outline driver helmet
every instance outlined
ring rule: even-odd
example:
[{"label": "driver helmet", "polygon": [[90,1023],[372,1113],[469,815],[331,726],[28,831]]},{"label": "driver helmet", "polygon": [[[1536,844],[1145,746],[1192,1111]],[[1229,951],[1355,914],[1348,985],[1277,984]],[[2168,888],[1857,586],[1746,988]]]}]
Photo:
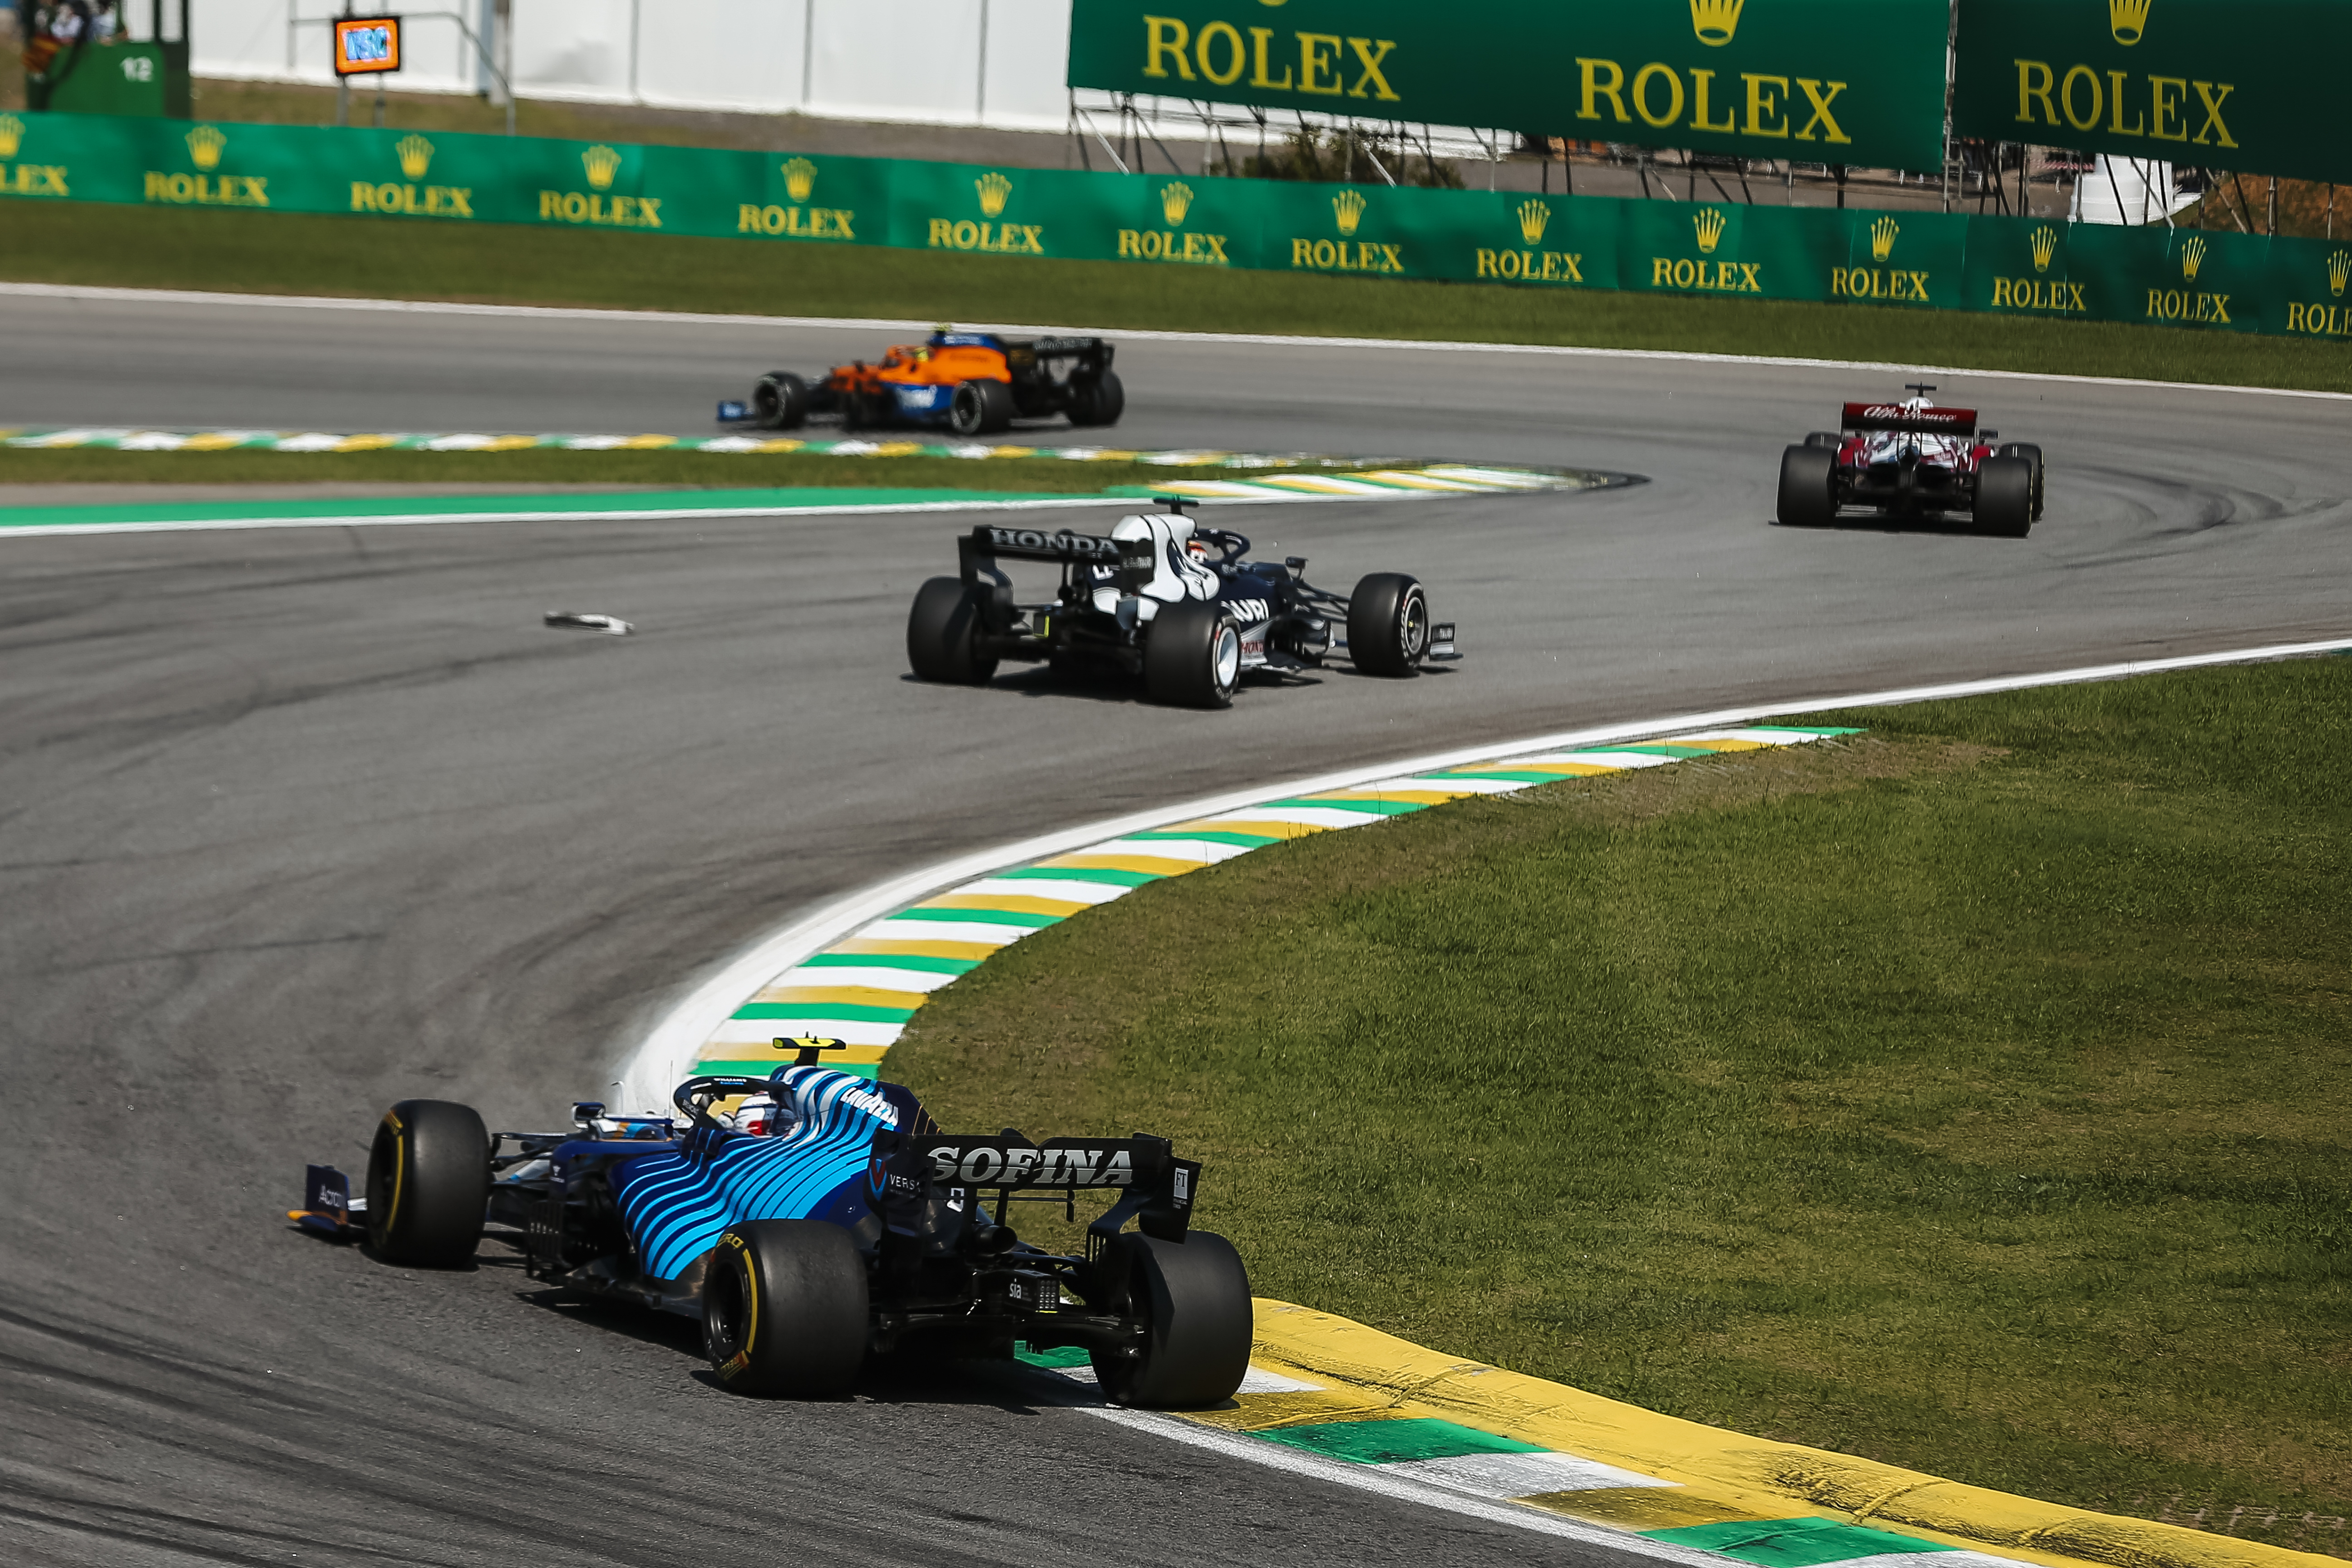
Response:
[{"label": "driver helmet", "polygon": [[1210,545],[1208,541],[1197,533],[1186,537],[1183,542],[1187,552],[1194,561],[1206,562],[1210,554]]}]

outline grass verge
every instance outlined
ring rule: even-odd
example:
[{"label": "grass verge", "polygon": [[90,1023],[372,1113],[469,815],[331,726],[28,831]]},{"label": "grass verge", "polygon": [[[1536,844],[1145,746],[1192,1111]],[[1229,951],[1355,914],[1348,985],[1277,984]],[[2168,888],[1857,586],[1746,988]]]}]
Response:
[{"label": "grass verge", "polygon": [[1303,840],[1162,884],[1030,938],[932,1001],[891,1060],[945,1123],[1061,1133],[1160,1131],[1207,1162],[1202,1223],[1236,1239],[1260,1292],[1334,1310],[1430,1345],[1685,1416],[2077,1506],[2180,1520],[2203,1504],[2274,1544],[2346,1552],[2352,1491],[2352,978],[2351,660],[2335,658],[2173,675],[1821,719],[1869,727],[1856,741],[1549,786]]},{"label": "grass verge", "polygon": [[109,448],[0,448],[0,485],[42,483],[172,484],[236,483],[548,483],[659,487],[665,489],[870,488],[1003,491],[1008,493],[1093,494],[1114,486],[1152,486],[1180,479],[1248,477],[1223,468],[1169,467],[1108,460],[1086,462],[1040,458],[860,458],[779,454],[707,454],[691,451],[572,451],[548,447],[499,452],[383,451],[342,453],[213,452],[124,452]]},{"label": "grass verge", "polygon": [[1357,279],[917,252],[863,247],[834,248],[522,226],[10,201],[0,226],[0,276],[19,281],[808,316],[863,316],[1151,329],[1349,335],[1709,352],[2352,391],[2352,359],[2340,344],[2204,333],[2185,330],[1841,306]]}]

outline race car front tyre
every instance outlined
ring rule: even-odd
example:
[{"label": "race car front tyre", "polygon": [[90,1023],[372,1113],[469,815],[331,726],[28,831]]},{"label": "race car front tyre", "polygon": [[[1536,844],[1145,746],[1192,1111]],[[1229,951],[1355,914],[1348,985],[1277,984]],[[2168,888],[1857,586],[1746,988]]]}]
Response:
[{"label": "race car front tyre", "polygon": [[481,1118],[470,1107],[452,1102],[417,1100],[395,1103],[378,1125],[372,1147],[366,1181],[368,1240],[374,1253],[384,1261],[451,1268],[472,1258],[483,1233],[490,1183],[490,1141]]},{"label": "race car front tyre", "polygon": [[1809,445],[1785,448],[1780,476],[1777,511],[1778,521],[1786,527],[1826,527],[1835,521],[1836,507],[1832,489],[1835,452]]},{"label": "race car front tyre", "polygon": [[1008,383],[989,379],[977,379],[958,384],[951,396],[948,425],[954,435],[966,437],[1001,432],[1008,428],[1015,410],[1012,389]]},{"label": "race car front tyre", "polygon": [[1355,668],[1367,673],[1391,677],[1412,677],[1429,648],[1430,621],[1425,593],[1415,578],[1402,574],[1372,574],[1360,580],[1349,599],[1348,649]]},{"label": "race car front tyre", "polygon": [[2032,469],[2032,521],[2039,521],[2043,517],[2044,486],[2044,467],[2042,450],[2037,444],[2022,443],[2007,443],[1998,448],[1997,455],[2005,458],[2018,458],[2029,462]]},{"label": "race car front tyre", "polygon": [[754,421],[761,428],[791,429],[803,426],[809,411],[810,391],[803,379],[790,372],[774,372],[762,378],[753,392],[752,404]]},{"label": "race car front tyre", "polygon": [[1148,695],[1155,701],[1171,705],[1214,709],[1228,706],[1239,679],[1240,641],[1235,623],[1217,604],[1189,600],[1161,606],[1147,630],[1143,652],[1143,670]]},{"label": "race car front tyre", "polygon": [[1125,1277],[1111,1283],[1116,1306],[1144,1320],[1148,1331],[1140,1343],[1118,1350],[1096,1350],[1090,1356],[1105,1397],[1118,1405],[1158,1408],[1192,1408],[1217,1405],[1232,1397],[1247,1372],[1253,1325],[1252,1300],[1245,1268],[1233,1247],[1222,1237],[1195,1229],[1180,1244],[1133,1233],[1122,1234],[1101,1264],[1107,1270],[1123,1261]]},{"label": "race car front tyre", "polygon": [[2033,466],[2023,458],[1996,457],[1983,461],[1977,479],[1974,521],[1980,530],[2006,537],[2022,538],[2028,534],[2033,517]]},{"label": "race car front tyre", "polygon": [[740,1224],[726,1230],[709,1257],[701,1294],[705,1351],[721,1384],[730,1391],[764,1397],[838,1398],[848,1394],[865,1358],[868,1324],[868,1297],[866,1268],[847,1231],[823,1221],[771,1219]]},{"label": "race car front tyre", "polygon": [[1123,384],[1115,373],[1105,371],[1097,380],[1079,384],[1072,388],[1068,411],[1069,423],[1076,427],[1108,426],[1117,424],[1123,413],[1124,404]]},{"label": "race car front tyre", "polygon": [[983,587],[966,584],[957,578],[940,577],[928,580],[919,589],[910,611],[907,632],[907,648],[910,669],[920,679],[958,684],[983,684],[992,676],[1000,661],[979,651],[976,640],[982,625]]}]

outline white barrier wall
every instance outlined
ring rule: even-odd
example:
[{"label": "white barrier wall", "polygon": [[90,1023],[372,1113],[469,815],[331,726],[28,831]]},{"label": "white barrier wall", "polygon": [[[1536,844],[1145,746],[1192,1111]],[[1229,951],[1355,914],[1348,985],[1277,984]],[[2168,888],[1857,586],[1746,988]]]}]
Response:
[{"label": "white barrier wall", "polygon": [[[513,0],[513,85],[526,97],[766,112],[799,111],[838,118],[1056,131],[1066,126],[1069,0]],[[326,19],[343,8],[338,0],[193,0],[194,69],[204,77],[331,84]],[[478,91],[487,80],[452,12],[480,37],[491,33],[491,0],[426,0],[433,9],[405,9],[408,65],[389,83],[407,90]]]}]

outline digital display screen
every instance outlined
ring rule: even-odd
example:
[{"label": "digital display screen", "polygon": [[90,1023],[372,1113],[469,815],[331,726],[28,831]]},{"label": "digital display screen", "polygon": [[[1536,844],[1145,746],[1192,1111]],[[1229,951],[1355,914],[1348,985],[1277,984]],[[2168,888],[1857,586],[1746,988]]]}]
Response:
[{"label": "digital display screen", "polygon": [[401,21],[396,17],[338,18],[333,25],[334,68],[339,76],[391,72],[401,68]]}]

